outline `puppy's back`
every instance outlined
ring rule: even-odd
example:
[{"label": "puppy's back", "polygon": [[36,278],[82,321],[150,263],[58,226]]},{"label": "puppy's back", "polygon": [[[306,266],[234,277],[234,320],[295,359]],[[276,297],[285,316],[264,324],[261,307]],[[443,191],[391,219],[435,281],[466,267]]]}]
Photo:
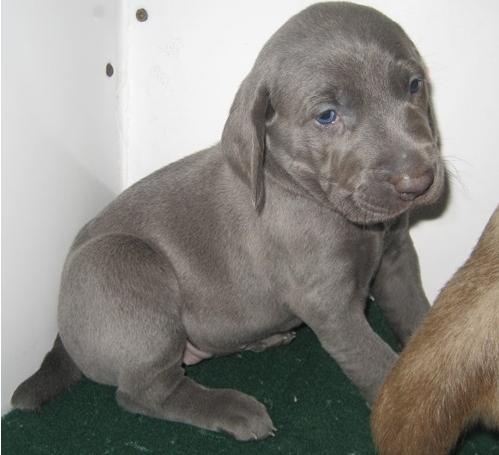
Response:
[{"label": "puppy's back", "polygon": [[491,427],[499,427],[499,209],[497,207],[469,259],[456,273],[439,295],[434,306],[421,326],[407,345],[383,386],[373,409],[372,418],[373,437],[381,455],[435,455],[446,454],[456,443],[461,433],[466,426],[479,420]]}]

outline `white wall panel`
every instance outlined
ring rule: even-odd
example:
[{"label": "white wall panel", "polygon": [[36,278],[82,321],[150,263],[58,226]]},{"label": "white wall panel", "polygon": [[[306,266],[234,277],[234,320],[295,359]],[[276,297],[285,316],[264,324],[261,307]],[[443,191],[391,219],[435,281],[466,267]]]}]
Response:
[{"label": "white wall panel", "polygon": [[56,309],[60,274],[66,253],[79,228],[113,198],[121,189],[121,149],[119,137],[118,81],[116,74],[110,78],[104,73],[108,61],[119,67],[119,43],[121,20],[120,1],[36,0],[2,0],[2,283],[2,413],[9,408],[10,397],[16,385],[36,370],[56,336]]}]

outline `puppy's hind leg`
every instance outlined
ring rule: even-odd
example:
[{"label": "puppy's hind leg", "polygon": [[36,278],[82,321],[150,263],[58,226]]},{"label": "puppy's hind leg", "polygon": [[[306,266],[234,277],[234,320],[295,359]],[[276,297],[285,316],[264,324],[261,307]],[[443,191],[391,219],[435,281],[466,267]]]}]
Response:
[{"label": "puppy's hind leg", "polygon": [[117,385],[116,401],[125,409],[153,417],[190,424],[211,430],[227,432],[240,440],[260,439],[272,434],[273,426],[264,406],[255,399],[238,391],[225,389],[208,389],[187,378],[181,365],[187,341],[187,337],[181,321],[178,286],[172,269],[165,257],[137,238],[124,235],[109,235],[91,241],[76,251],[66,267],[59,317],[62,337],[75,361],[87,376],[99,382]]},{"label": "puppy's hind leg", "polygon": [[247,350],[255,352],[261,352],[268,349],[289,344],[296,336],[296,332],[291,331],[289,332],[285,332],[272,335],[266,338],[253,343],[249,344],[244,347],[244,350]]},{"label": "puppy's hind leg", "polygon": [[184,370],[181,365],[183,359],[184,345],[168,346],[168,356],[163,352],[156,339],[151,339],[147,341],[151,348],[148,361],[137,357],[120,375],[116,397],[119,404],[129,411],[167,420],[185,423],[214,431],[224,431],[239,440],[254,440],[261,439],[273,434],[274,427],[264,405],[252,397],[235,390],[227,389],[209,389],[198,384],[184,375]]}]

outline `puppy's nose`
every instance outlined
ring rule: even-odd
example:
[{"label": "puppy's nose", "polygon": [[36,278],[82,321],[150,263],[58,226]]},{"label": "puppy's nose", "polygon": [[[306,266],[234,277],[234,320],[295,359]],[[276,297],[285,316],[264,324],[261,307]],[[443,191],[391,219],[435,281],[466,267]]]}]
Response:
[{"label": "puppy's nose", "polygon": [[391,181],[402,200],[411,201],[423,194],[429,189],[433,182],[434,178],[434,174],[432,170],[428,170],[423,173],[416,175],[411,175],[407,173],[397,175],[392,177]]}]

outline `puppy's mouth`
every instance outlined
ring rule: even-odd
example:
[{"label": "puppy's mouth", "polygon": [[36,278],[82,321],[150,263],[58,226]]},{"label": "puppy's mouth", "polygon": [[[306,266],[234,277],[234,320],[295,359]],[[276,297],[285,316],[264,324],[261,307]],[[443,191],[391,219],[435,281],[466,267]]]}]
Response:
[{"label": "puppy's mouth", "polygon": [[349,220],[354,223],[364,225],[388,222],[398,217],[414,207],[432,204],[439,198],[443,190],[445,177],[443,167],[436,165],[433,182],[424,193],[413,197],[403,193],[397,193],[389,183],[373,179],[366,179],[353,190],[339,189],[338,184],[329,187],[328,198],[333,205]]},{"label": "puppy's mouth", "polygon": [[410,201],[398,200],[400,201],[394,201],[389,207],[386,201],[382,203],[378,200],[361,193],[352,193],[352,202],[358,209],[359,213],[356,222],[360,222],[362,224],[369,224],[389,221],[399,216],[410,208],[414,204]]},{"label": "puppy's mouth", "polygon": [[343,213],[347,219],[357,224],[365,225],[389,222],[395,219],[418,204],[417,198],[413,200],[406,200],[396,197],[388,197],[378,198],[373,196],[371,192],[357,191],[352,193],[348,199],[349,204],[344,208]]}]

